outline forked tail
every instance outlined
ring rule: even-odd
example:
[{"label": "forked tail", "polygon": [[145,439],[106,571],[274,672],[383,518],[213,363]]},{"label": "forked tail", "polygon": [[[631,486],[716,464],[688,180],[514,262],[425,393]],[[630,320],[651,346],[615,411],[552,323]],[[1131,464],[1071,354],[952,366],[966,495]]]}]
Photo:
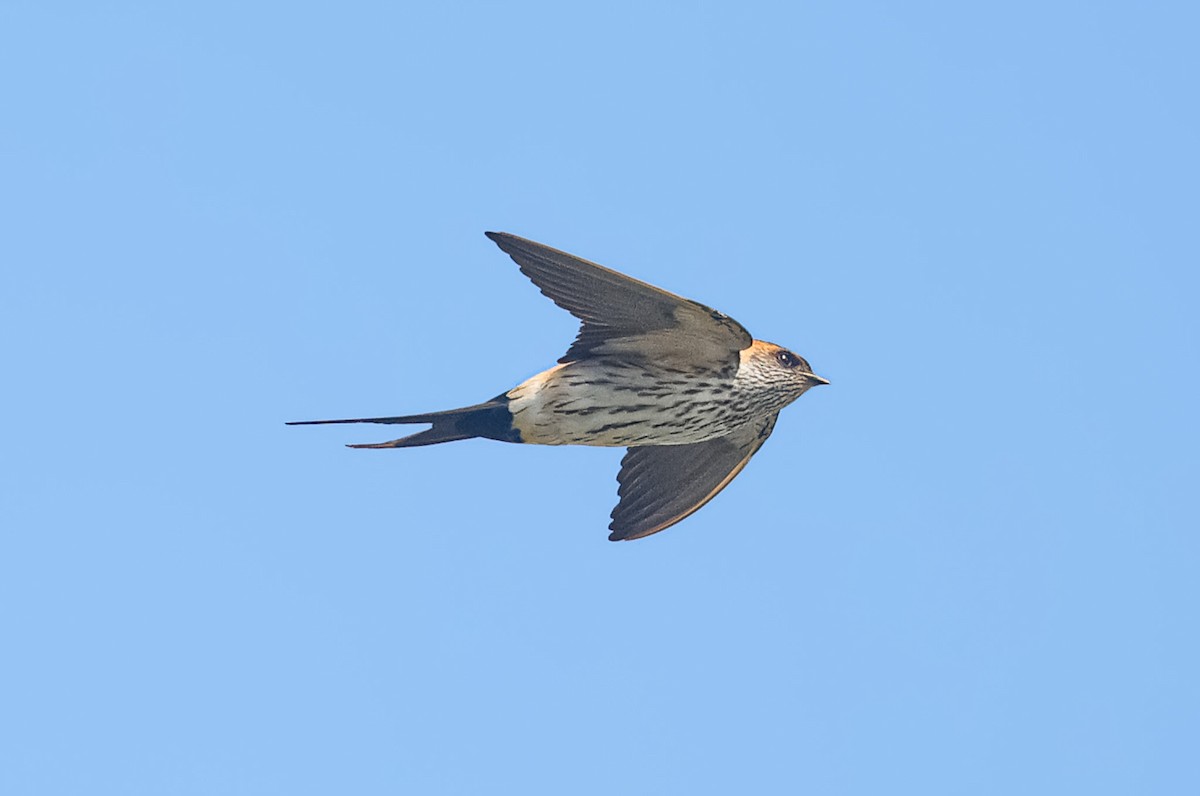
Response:
[{"label": "forked tail", "polygon": [[346,447],[374,449],[422,446],[478,437],[513,442],[521,442],[520,432],[512,426],[512,416],[508,409],[508,399],[504,394],[487,402],[473,406],[440,412],[393,417],[288,422],[287,425],[340,424],[349,423],[406,424],[430,423],[432,428],[390,441],[371,444],[351,444]]}]

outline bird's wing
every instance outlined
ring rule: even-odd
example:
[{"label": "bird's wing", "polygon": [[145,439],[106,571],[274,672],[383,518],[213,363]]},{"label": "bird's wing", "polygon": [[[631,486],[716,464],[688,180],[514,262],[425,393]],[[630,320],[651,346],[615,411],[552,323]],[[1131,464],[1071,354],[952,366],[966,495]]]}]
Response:
[{"label": "bird's wing", "polygon": [[752,337],[739,323],[720,312],[599,265],[530,240],[506,233],[486,232],[487,236],[506,252],[545,295],[582,321],[581,329],[570,350],[558,361],[568,362],[599,355],[667,361],[725,372],[736,369],[739,362],[738,352],[752,345]]},{"label": "bird's wing", "polygon": [[618,475],[620,500],[612,513],[610,541],[636,539],[656,533],[686,518],[706,504],[737,476],[770,435],[778,416],[777,412],[726,436],[699,443],[669,446],[632,447],[628,449]]}]

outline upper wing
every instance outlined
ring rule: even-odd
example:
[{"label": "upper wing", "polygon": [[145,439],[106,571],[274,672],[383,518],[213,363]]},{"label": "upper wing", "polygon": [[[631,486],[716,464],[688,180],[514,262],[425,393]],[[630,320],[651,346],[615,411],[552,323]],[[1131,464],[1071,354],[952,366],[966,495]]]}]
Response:
[{"label": "upper wing", "polygon": [[718,370],[736,369],[739,361],[738,352],[752,345],[752,337],[740,324],[720,312],[567,253],[506,233],[484,233],[511,257],[548,298],[583,321],[577,339],[559,362],[576,361],[596,354],[660,360],[667,359]]},{"label": "upper wing", "polygon": [[613,511],[609,540],[614,541],[636,539],[658,532],[686,518],[707,503],[737,476],[770,435],[778,417],[776,413],[727,436],[699,443],[669,446],[633,447],[628,449],[618,476],[620,501]]}]

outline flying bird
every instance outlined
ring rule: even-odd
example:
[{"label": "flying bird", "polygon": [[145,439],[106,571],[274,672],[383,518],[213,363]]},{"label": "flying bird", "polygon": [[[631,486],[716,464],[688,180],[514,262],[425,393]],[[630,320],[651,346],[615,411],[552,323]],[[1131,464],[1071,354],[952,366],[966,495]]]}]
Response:
[{"label": "flying bird", "polygon": [[807,360],[775,344],[753,339],[741,324],[718,311],[575,256],[508,233],[487,232],[487,236],[505,252],[549,299],[582,321],[577,338],[557,364],[484,403],[452,410],[404,416],[294,422],[288,425],[342,423],[431,424],[431,428],[392,441],[347,447],[376,449],[414,447],[479,437],[515,443],[627,447],[618,476],[618,504],[611,513],[610,541],[637,539],[662,531],[700,509],[734,479],[771,434],[780,411],[813,386],[830,383],[814,374]]}]

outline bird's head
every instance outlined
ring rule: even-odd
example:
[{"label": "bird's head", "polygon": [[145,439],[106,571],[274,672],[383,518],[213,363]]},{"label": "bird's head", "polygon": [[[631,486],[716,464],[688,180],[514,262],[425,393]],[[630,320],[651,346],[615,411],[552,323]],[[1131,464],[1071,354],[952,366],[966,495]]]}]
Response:
[{"label": "bird's head", "polygon": [[756,386],[776,396],[783,401],[782,406],[793,401],[813,386],[830,384],[827,380],[814,374],[810,365],[804,358],[787,349],[769,342],[754,340],[751,346],[741,352],[741,366],[738,373],[738,379],[747,378]]}]

